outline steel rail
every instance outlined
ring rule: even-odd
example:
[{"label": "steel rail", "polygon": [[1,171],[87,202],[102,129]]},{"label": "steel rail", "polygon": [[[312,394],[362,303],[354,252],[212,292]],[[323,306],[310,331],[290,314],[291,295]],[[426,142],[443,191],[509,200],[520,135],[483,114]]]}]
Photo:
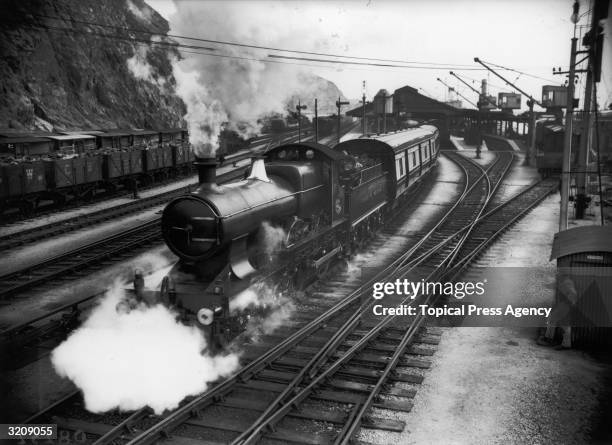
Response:
[{"label": "steel rail", "polygon": [[[154,242],[162,238],[158,229],[160,218],[156,218],[105,239],[93,242],[63,254],[57,255],[41,262],[20,270],[0,277],[0,283],[7,287],[0,288],[0,298],[4,298],[32,287],[46,281],[57,278],[69,272],[75,272],[91,265],[101,260],[135,247]],[[78,262],[73,262],[77,257],[81,257]]]},{"label": "steel rail", "polygon": [[[317,377],[305,388],[296,393],[298,385],[302,383],[304,376],[314,377],[324,363],[324,359],[330,356],[356,325],[369,307],[376,303],[372,300],[363,303],[357,311],[325,345],[322,349],[298,374],[279,396],[268,407],[249,428],[232,441],[232,445],[255,443],[263,433],[265,429],[270,429],[311,393],[316,383],[327,378],[331,372],[348,360],[376,335],[392,320],[388,317],[383,320],[367,334],[352,348],[333,364],[329,365],[326,371]],[[374,387],[368,398],[360,411],[351,416],[352,421],[361,418],[363,414],[370,406],[389,373],[394,367],[406,346],[422,322],[425,317],[417,317],[408,329],[400,346],[386,367],[379,380],[378,385]],[[469,176],[468,174],[465,188],[467,192],[461,196],[457,203],[458,205],[482,178],[482,175],[468,188]],[[418,265],[426,261],[431,255],[426,255],[417,263],[412,263],[409,269],[403,269],[401,275],[404,276]],[[446,259],[432,272],[428,275],[427,279],[446,269]],[[483,209],[493,195],[489,189],[482,207]],[[354,426],[345,428],[341,432],[349,434],[354,430]],[[403,304],[410,299],[410,305],[415,304],[415,301],[407,297],[399,304]],[[288,394],[294,397],[281,405]],[[445,216],[453,213],[457,206],[453,206]],[[454,256],[455,250],[447,254],[447,257]],[[434,247],[430,254],[434,253],[439,250]],[[461,238],[459,244],[464,242],[466,238]],[[485,177],[486,172],[481,168]],[[466,159],[469,163],[473,161]],[[396,270],[391,275],[395,275]]]},{"label": "steel rail", "polygon": [[[452,253],[448,260],[449,267],[455,260],[459,252],[460,248],[469,236],[477,221],[485,210],[494,195],[498,189],[513,163],[515,158],[513,153],[510,153],[510,158],[506,165],[502,165],[502,169],[500,173],[499,177],[493,185],[491,183],[491,179],[488,174],[485,179],[486,185],[488,190],[485,198],[485,202],[478,212],[474,219],[474,223],[465,232]],[[502,157],[505,154],[499,154],[495,166],[498,162],[502,162]],[[487,171],[493,170],[491,168]]]},{"label": "steel rail", "polygon": [[[488,173],[492,169],[493,169],[500,158],[498,157],[495,162],[485,170],[481,165],[470,159],[457,154],[450,156],[446,154],[449,159],[454,162],[462,168],[467,179],[464,190],[456,203],[451,207],[451,211],[456,209],[467,199],[468,195]],[[409,267],[412,262],[420,261],[424,253],[415,258],[411,258],[418,249],[428,240],[428,236],[426,236],[403,255],[403,260],[397,266],[397,270],[405,267]],[[472,183],[468,182],[470,177],[465,166],[466,164],[478,169],[482,172]],[[438,230],[443,224],[447,222],[452,212],[447,212],[444,217],[440,220],[428,235],[435,230]],[[451,241],[451,237],[441,242],[438,246],[441,247]],[[459,159],[467,163],[462,165],[457,161]],[[503,175],[499,180],[500,184],[504,177]],[[470,227],[471,222],[466,226]],[[451,154],[456,152],[447,152]]]}]

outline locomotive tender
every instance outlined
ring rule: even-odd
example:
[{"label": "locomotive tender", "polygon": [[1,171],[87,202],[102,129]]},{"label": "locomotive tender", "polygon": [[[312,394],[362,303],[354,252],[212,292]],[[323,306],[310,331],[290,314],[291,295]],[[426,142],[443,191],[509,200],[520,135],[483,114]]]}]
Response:
[{"label": "locomotive tender", "polygon": [[[163,280],[160,292],[137,289],[137,295],[150,304],[162,302],[176,308],[184,321],[192,322],[202,328],[217,347],[222,345],[245,327],[246,319],[231,308],[233,299],[251,284],[254,277],[273,277],[278,293],[293,286],[301,286],[313,280],[335,260],[351,253],[401,205],[417,182],[436,165],[439,152],[439,133],[435,126],[423,126],[395,133],[346,141],[333,148],[311,142],[286,144],[269,150],[266,154],[266,162],[257,158],[243,181],[218,186],[215,181],[216,161],[212,159],[197,159],[195,164],[199,174],[200,186],[196,191],[173,200],[164,209],[162,217],[162,234],[168,246],[180,258]],[[270,231],[278,236],[272,241],[268,235]]]}]

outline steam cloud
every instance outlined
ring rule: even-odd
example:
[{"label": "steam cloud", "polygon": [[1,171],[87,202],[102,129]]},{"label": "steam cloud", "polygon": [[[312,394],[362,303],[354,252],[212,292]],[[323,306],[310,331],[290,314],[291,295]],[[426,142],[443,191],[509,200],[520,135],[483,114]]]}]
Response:
[{"label": "steam cloud", "polygon": [[174,409],[184,397],[198,394],[206,390],[209,383],[236,370],[239,364],[237,355],[213,356],[207,355],[205,341],[200,331],[194,327],[188,327],[175,321],[175,314],[160,304],[151,308],[139,307],[128,313],[117,313],[115,308],[123,295],[121,283],[116,283],[79,329],[53,351],[51,358],[54,368],[60,376],[69,378],[83,391],[86,408],[93,412],[103,412],[111,409],[132,410],[150,406],[158,415],[167,409]]},{"label": "steam cloud", "polygon": [[246,334],[252,341],[256,342],[261,335],[266,335],[271,333],[279,327],[291,316],[295,309],[293,301],[285,295],[279,292],[278,287],[271,287],[265,284],[257,284],[247,289],[236,296],[230,303],[230,311],[234,313],[248,309],[264,309],[263,317],[257,316],[252,317],[246,327]]},{"label": "steam cloud", "polygon": [[[304,91],[306,87],[315,87],[304,82],[304,76],[300,76],[301,69],[295,66],[281,63],[263,63],[261,59],[268,59],[268,51],[244,47],[205,43],[212,50],[206,50],[207,55],[182,52],[183,60],[173,60],[173,74],[177,81],[177,92],[187,105],[188,112],[185,118],[188,124],[191,142],[196,155],[204,157],[214,155],[217,148],[220,131],[225,127],[236,131],[246,137],[258,133],[260,129],[258,119],[271,113],[285,113],[287,102],[297,92],[305,99],[314,100],[314,91]],[[318,33],[313,33],[313,27],[322,26],[319,22],[306,22],[295,3],[285,4],[278,2],[205,2],[185,1],[175,3],[177,10],[171,17],[171,32],[178,35],[203,36],[210,40],[251,43],[255,45],[308,50],[328,50],[341,45],[327,38],[304,39],[304,36],[319,35],[337,37],[335,29],[323,29]],[[276,18],[281,16],[287,18],[280,23]]]},{"label": "steam cloud", "polygon": [[272,226],[268,221],[263,221],[261,229],[260,236],[262,236],[262,244],[264,247],[264,252],[269,255],[281,247],[283,242],[287,239],[287,234],[283,228],[281,227]]}]

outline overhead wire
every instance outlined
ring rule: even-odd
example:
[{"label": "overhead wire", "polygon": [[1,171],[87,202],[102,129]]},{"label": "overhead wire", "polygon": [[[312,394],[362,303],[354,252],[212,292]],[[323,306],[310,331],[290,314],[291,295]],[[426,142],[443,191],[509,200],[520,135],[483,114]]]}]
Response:
[{"label": "overhead wire", "polygon": [[37,27],[49,30],[92,35],[98,37],[127,41],[128,42],[145,43],[158,46],[171,47],[177,49],[192,49],[208,51],[214,51],[214,53],[207,53],[197,52],[197,54],[216,57],[223,57],[237,59],[261,61],[262,62],[274,62],[274,59],[279,59],[303,61],[309,61],[321,63],[378,67],[387,68],[416,69],[428,69],[435,70],[448,69],[476,71],[483,70],[479,68],[466,68],[450,66],[425,66],[407,65],[387,64],[368,62],[344,61],[336,60],[318,59],[268,54],[266,58],[248,57],[230,54],[217,53],[218,48],[207,47],[196,45],[187,45],[182,43],[174,42],[147,40],[131,36],[130,37],[122,36],[115,34],[102,33],[91,30],[81,30],[73,28],[65,28],[44,24],[31,24],[30,26]]},{"label": "overhead wire", "polygon": [[526,76],[553,83],[559,83],[559,82],[539,76],[527,73],[523,71],[512,68],[507,67],[490,62],[490,61],[483,60],[481,61],[485,62],[490,65],[501,69],[513,72],[519,73]]},{"label": "overhead wire", "polygon": [[[414,61],[410,61],[394,59],[387,59],[345,55],[296,50],[236,42],[210,39],[159,32],[153,32],[148,30],[138,29],[121,26],[105,24],[83,20],[79,20],[71,18],[71,22],[100,27],[146,34],[150,36],[158,35],[156,36],[178,39],[182,39],[202,42],[223,45],[234,46],[253,49],[281,52],[286,52],[298,54],[347,59],[362,60],[376,62],[400,63],[408,65],[431,65],[432,67],[439,66],[443,69],[447,69],[451,65],[458,70],[463,69],[474,70],[473,65],[461,64],[453,64],[436,62]],[[32,14],[32,16],[56,20],[61,20],[65,21],[65,18],[40,14]]]}]

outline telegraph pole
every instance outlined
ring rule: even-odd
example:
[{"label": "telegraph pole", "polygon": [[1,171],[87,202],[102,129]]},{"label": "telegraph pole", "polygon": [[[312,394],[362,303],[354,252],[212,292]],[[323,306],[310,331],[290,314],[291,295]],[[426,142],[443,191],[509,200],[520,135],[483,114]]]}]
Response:
[{"label": "telegraph pole", "polygon": [[577,191],[576,200],[576,219],[583,219],[587,205],[586,188],[587,176],[586,171],[588,167],[588,158],[590,142],[591,128],[591,103],[593,91],[593,80],[591,60],[589,60],[589,67],[586,80],[582,122],[582,131],[579,148],[577,154],[577,162],[576,187]]},{"label": "telegraph pole", "polygon": [[[597,113],[597,105],[593,108],[592,104],[594,93],[594,84],[600,80],[600,75],[603,38],[600,34],[604,31],[599,24],[600,20],[608,16],[609,5],[607,0],[595,0],[592,5],[590,30],[585,34],[582,44],[588,47],[588,51],[580,51],[576,53],[588,53],[588,63],[586,73],[586,80],[582,122],[583,128],[577,158],[576,186],[577,190],[576,201],[576,219],[583,219],[587,205],[587,192],[586,188],[588,176],[587,170],[591,141],[592,113]],[[577,19],[579,18],[577,5],[575,3],[574,8]]]},{"label": "telegraph pole", "polygon": [[337,112],[338,116],[337,117],[337,143],[340,143],[341,123],[341,118],[340,114],[342,105],[347,105],[350,103],[347,101],[341,101],[341,97],[339,97],[337,102],[336,100]]},{"label": "telegraph pole", "polygon": [[565,129],[562,161],[561,182],[561,203],[559,225],[559,231],[567,230],[568,219],[568,210],[571,164],[570,166],[571,156],[571,148],[573,124],[574,90],[575,65],[577,37],[571,38],[571,49],[569,69],[569,75],[567,91],[567,100],[565,120]]},{"label": "telegraph pole", "polygon": [[301,110],[305,109],[308,107],[305,105],[301,105],[300,101],[298,99],[298,105],[296,106],[298,122],[298,143],[302,142],[301,141]]},{"label": "telegraph pole", "polygon": [[315,114],[314,133],[314,139],[315,143],[318,143],[318,101],[316,97],[315,99],[314,112]]},{"label": "telegraph pole", "polygon": [[363,81],[362,98],[362,132],[364,136],[365,136],[367,128],[366,121],[366,83],[367,82]]},{"label": "telegraph pole", "polygon": [[383,133],[387,134],[387,112],[386,114],[387,99],[389,96],[385,93],[383,97]]}]

